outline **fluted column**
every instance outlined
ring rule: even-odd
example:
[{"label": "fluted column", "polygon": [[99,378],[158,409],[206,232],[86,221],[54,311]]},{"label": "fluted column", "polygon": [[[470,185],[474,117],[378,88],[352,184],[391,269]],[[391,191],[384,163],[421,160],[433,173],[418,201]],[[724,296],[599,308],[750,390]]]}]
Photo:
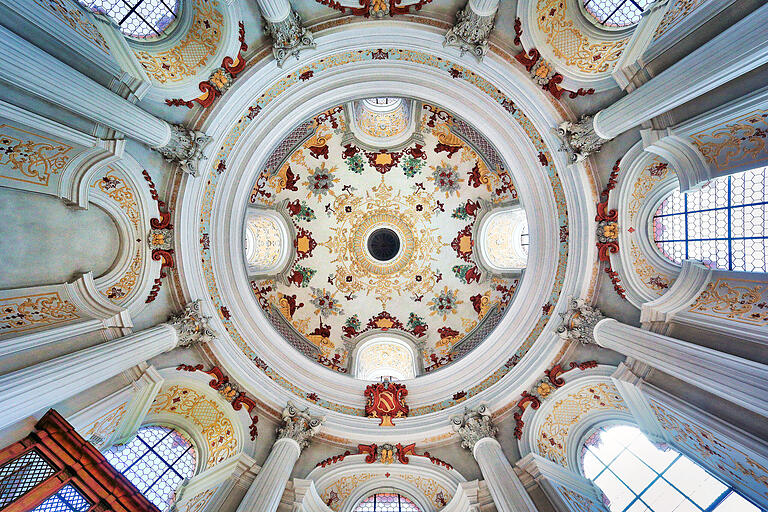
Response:
[{"label": "fluted column", "polygon": [[765,21],[768,17],[768,3],[753,12],[652,79],[613,104],[592,116],[586,116],[576,123],[563,123],[559,129],[573,161],[579,160],[600,149],[603,143],[638,125],[710,91],[768,62],[768,33],[765,29]]},{"label": "fluted column", "polygon": [[237,512],[272,512],[276,511],[294,466],[302,451],[309,443],[313,435],[320,429],[323,419],[309,414],[309,409],[299,410],[290,401],[282,413],[283,425],[278,431],[278,438],[264,464],[238,507]]},{"label": "fluted column", "polygon": [[536,507],[504,454],[500,445],[496,439],[497,429],[493,423],[487,406],[481,404],[478,408],[466,410],[463,415],[452,418],[453,429],[462,437],[462,447],[470,449],[481,470],[497,509],[500,512],[537,512]]},{"label": "fluted column", "polygon": [[656,333],[621,323],[613,319],[603,319],[594,327],[594,339],[597,344],[625,355],[699,388],[764,416],[768,417],[768,365],[752,361]]},{"label": "fluted column", "polygon": [[210,341],[214,335],[207,323],[208,318],[200,313],[199,303],[195,302],[189,305],[182,314],[170,318],[169,322],[120,338],[40,363],[0,376],[0,429],[21,420],[42,409],[50,407],[151,358],[180,346],[186,346]]},{"label": "fluted column", "polygon": [[462,55],[466,52],[471,52],[480,62],[487,52],[488,48],[488,38],[493,28],[499,0],[469,0],[466,6],[457,12],[455,25],[446,33],[443,46],[458,47]]},{"label": "fluted column", "polygon": [[283,65],[286,59],[291,56],[298,58],[301,50],[316,47],[312,33],[302,25],[302,21],[297,12],[293,10],[288,0],[257,0],[260,9],[265,22],[264,30],[266,34],[271,36],[273,41],[273,55],[277,61],[279,68]]},{"label": "fluted column", "polygon": [[179,125],[172,125],[147,112],[47,53],[4,27],[0,26],[0,82],[5,86],[17,87],[30,94],[122,133],[151,147],[161,153],[169,161],[179,163],[183,171],[196,176],[199,161],[202,157],[202,151],[211,139],[203,133],[189,130]]}]

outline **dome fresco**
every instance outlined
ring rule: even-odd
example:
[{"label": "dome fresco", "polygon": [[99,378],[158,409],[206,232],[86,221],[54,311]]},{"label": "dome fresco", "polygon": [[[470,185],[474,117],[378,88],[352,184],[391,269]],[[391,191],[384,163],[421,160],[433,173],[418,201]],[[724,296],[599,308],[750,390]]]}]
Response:
[{"label": "dome fresco", "polygon": [[250,195],[251,205],[275,209],[286,217],[294,233],[292,261],[280,275],[250,280],[253,294],[275,327],[302,353],[341,373],[347,373],[351,351],[358,342],[374,333],[388,332],[408,338],[418,347],[426,373],[452,362],[478,344],[501,319],[519,284],[519,278],[492,274],[476,258],[475,237],[479,219],[497,207],[517,203],[517,193],[509,172],[491,147],[474,129],[438,107],[420,104],[414,135],[405,143],[390,149],[371,148],[351,136],[343,105],[324,111],[303,125],[307,135],[281,158],[273,154],[259,176]]}]

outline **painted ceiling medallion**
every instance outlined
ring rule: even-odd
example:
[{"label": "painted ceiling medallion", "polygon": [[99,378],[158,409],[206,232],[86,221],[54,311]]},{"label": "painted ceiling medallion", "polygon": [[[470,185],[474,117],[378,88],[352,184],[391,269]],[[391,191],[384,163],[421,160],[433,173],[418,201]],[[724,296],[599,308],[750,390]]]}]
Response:
[{"label": "painted ceiling medallion", "polygon": [[422,105],[411,123],[418,136],[397,146],[384,149],[357,144],[349,122],[352,102],[321,113],[296,128],[296,134],[277,146],[254,185],[249,203],[262,208],[277,209],[293,224],[293,258],[280,276],[252,277],[251,288],[270,321],[291,345],[328,368],[350,375],[350,352],[370,334],[386,332],[409,340],[419,349],[417,367],[432,371],[459,358],[457,346],[469,338],[475,347],[498,324],[516,289],[518,279],[488,273],[476,259],[474,248],[478,219],[492,209],[515,201],[518,197],[509,173],[490,144],[476,130],[434,105]]},{"label": "painted ceiling medallion", "polygon": [[[328,242],[324,243],[334,257],[330,262],[336,265],[335,280],[340,291],[346,295],[361,293],[374,296],[381,304],[381,309],[386,310],[393,297],[423,295],[432,289],[436,283],[436,277],[432,269],[433,255],[439,252],[442,246],[441,238],[432,224],[433,199],[423,191],[404,196],[382,181],[379,185],[372,188],[364,197],[348,194],[338,196],[334,204],[336,225]],[[388,229],[397,234],[401,247],[397,256],[388,261],[379,261],[370,254],[367,247],[368,236],[381,229]]]}]

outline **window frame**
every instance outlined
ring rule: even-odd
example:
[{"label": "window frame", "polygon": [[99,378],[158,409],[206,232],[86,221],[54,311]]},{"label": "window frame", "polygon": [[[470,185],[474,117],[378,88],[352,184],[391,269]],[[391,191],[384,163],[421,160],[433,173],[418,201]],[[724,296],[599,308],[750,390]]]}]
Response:
[{"label": "window frame", "polygon": [[614,26],[606,25],[605,23],[628,2],[634,5],[641,13],[647,10],[639,6],[638,0],[619,0],[620,2],[611,13],[604,21],[601,21],[590,12],[587,8],[587,4],[600,0],[578,0],[579,9],[586,20],[592,25],[601,30],[613,33],[631,30],[637,27],[642,19],[642,16],[633,24],[621,26]]},{"label": "window frame", "polygon": [[[145,44],[155,44],[166,40],[173,35],[178,27],[182,25],[187,10],[186,7],[187,0],[158,0],[166,9],[173,16],[173,20],[162,30],[158,31],[157,27],[145,19],[137,10],[144,2],[149,0],[110,0],[112,5],[119,4],[125,4],[130,8],[121,20],[114,18],[106,11],[102,11],[101,8],[95,8],[92,4],[97,0],[76,0],[82,7],[92,13],[103,15],[113,22],[115,26],[122,36],[132,43]],[[147,27],[151,30],[146,36],[139,36],[130,34],[123,30],[123,23],[134,13],[141,21],[143,27]],[[175,13],[169,4],[178,4]],[[136,5],[130,5],[129,1],[131,2],[135,1]]]},{"label": "window frame", "polygon": [[[579,473],[593,484],[608,501],[612,498],[595,481],[608,470],[615,478],[631,492],[633,497],[620,512],[626,512],[639,502],[649,510],[656,512],[664,512],[650,507],[642,497],[657,481],[662,480],[684,497],[686,501],[701,512],[713,512],[730,496],[734,493],[754,505],[749,498],[739,492],[731,485],[724,481],[714,473],[670,444],[667,449],[677,455],[661,470],[657,470],[645,462],[645,460],[630,450],[628,446],[624,446],[609,462],[605,462],[594,453],[592,454],[603,467],[592,477],[587,476],[584,469],[584,456],[589,450],[587,443],[592,437],[602,431],[606,431],[618,427],[630,427],[635,429],[650,442],[652,442],[645,433],[635,424],[616,420],[601,422],[586,431],[580,439],[578,457],[578,465]],[[690,496],[664,475],[681,458],[687,459],[725,487],[724,491],[705,508],[698,505]],[[655,475],[642,490],[636,493],[623,477],[610,467],[624,452],[628,450]]]}]

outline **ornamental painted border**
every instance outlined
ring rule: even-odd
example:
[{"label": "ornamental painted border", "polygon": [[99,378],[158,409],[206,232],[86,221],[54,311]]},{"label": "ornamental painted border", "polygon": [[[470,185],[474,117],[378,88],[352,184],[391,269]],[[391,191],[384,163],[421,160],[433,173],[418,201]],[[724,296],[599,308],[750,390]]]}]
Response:
[{"label": "ornamental painted border", "polygon": [[[202,269],[214,308],[220,311],[225,307],[220,295],[214,274],[210,246],[201,242],[209,239],[212,211],[218,185],[222,175],[226,170],[227,157],[246,128],[267,105],[292,86],[312,79],[317,74],[348,64],[365,61],[389,59],[424,65],[447,72],[452,78],[464,80],[475,86],[505,108],[509,114],[526,133],[539,154],[540,164],[546,169],[557,208],[560,231],[567,233],[568,225],[567,205],[562,183],[557,173],[552,155],[546,143],[531,121],[509,97],[487,80],[467,68],[445,59],[422,52],[392,48],[371,49],[347,51],[332,55],[305,65],[275,83],[254,102],[238,120],[228,134],[214,157],[209,160],[211,164],[201,206],[199,234]],[[551,317],[559,298],[565,276],[568,252],[568,236],[561,236],[556,274],[549,301],[542,306],[542,314],[532,330],[512,357],[503,365],[479,383],[464,391],[465,395],[459,400],[451,399],[411,409],[410,417],[432,413],[454,406],[488,388],[500,380],[522,359],[538,338]],[[285,389],[304,399],[317,395],[299,388],[267,366],[244,340],[228,315],[221,314],[220,318],[227,332],[248,358],[271,379]],[[319,406],[342,414],[364,416],[364,410],[317,398],[313,402]]]}]

